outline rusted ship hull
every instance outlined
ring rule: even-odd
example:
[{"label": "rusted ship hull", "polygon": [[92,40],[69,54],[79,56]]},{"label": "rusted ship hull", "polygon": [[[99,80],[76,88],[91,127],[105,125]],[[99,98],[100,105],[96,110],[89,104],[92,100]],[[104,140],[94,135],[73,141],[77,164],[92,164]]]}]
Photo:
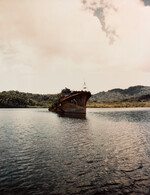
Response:
[{"label": "rusted ship hull", "polygon": [[68,104],[64,105],[61,106],[56,108],[51,108],[50,106],[49,111],[60,113],[72,113],[81,114],[85,114],[86,112],[86,108],[82,107],[76,107],[78,106],[74,107],[74,105],[70,104],[66,105]]},{"label": "rusted ship hull", "polygon": [[50,111],[58,113],[79,114],[85,114],[86,112],[86,104],[88,100],[91,96],[91,94],[90,92],[82,91],[75,91],[73,92],[72,92],[67,96],[61,98],[49,108],[49,112]]}]

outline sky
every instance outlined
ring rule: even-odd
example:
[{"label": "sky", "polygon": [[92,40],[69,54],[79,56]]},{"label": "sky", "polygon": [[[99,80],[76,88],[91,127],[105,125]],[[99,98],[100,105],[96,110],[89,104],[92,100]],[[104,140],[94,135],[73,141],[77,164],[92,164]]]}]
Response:
[{"label": "sky", "polygon": [[88,88],[93,94],[115,88],[126,88],[136,85],[143,85],[150,86],[150,0],[12,0],[0,0],[0,91],[16,90],[24,92],[40,93],[47,94],[58,93],[65,87],[75,90],[81,90],[85,81]]}]

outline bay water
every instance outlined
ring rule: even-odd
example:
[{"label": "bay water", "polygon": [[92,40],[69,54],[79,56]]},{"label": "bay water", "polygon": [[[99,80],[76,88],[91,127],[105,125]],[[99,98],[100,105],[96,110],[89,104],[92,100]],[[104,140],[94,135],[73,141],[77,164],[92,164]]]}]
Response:
[{"label": "bay water", "polygon": [[45,109],[0,109],[0,195],[28,195],[32,194],[36,195],[57,194],[131,194],[150,194],[150,108],[95,108],[89,108],[85,118],[62,117]]}]

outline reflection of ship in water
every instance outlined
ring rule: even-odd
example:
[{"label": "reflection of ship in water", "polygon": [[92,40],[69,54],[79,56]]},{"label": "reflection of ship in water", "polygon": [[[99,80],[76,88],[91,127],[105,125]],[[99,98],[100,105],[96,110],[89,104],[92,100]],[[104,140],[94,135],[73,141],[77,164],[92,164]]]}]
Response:
[{"label": "reflection of ship in water", "polygon": [[66,118],[79,119],[86,120],[86,114],[84,113],[85,114],[73,113],[58,113],[58,116],[61,117]]},{"label": "reflection of ship in water", "polygon": [[91,96],[91,93],[88,91],[71,91],[70,89],[64,88],[59,95],[59,97],[57,101],[50,107],[49,106],[49,111],[50,111],[62,114],[85,114],[86,112],[86,104],[88,100]]}]

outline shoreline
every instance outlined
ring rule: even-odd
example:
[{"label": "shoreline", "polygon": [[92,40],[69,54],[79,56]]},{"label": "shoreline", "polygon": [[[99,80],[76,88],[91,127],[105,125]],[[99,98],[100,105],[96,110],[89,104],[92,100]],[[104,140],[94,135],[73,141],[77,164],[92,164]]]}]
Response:
[{"label": "shoreline", "polygon": [[[98,102],[88,102],[86,108],[144,108],[148,107],[146,108],[150,107],[150,102],[106,102],[108,103],[104,102],[106,103]],[[10,108],[14,109],[12,108],[26,108],[24,109],[28,108],[26,109],[31,108],[46,108],[48,109],[50,105],[50,103],[48,107],[48,105],[43,106],[45,105],[41,106],[24,106],[26,107],[20,106],[21,107],[17,106],[19,107],[12,106],[0,107],[0,109]]]},{"label": "shoreline", "polygon": [[148,102],[88,102],[87,104],[87,108],[130,108],[145,107],[150,107],[150,101],[146,101]]}]

